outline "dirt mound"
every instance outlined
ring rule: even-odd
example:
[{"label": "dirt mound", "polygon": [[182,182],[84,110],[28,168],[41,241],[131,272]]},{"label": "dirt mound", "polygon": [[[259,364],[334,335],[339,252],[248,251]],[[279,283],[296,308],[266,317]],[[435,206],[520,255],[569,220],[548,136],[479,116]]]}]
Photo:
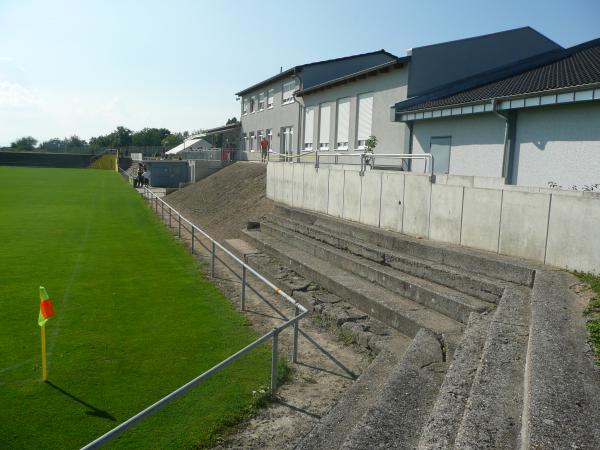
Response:
[{"label": "dirt mound", "polygon": [[273,207],[273,202],[266,198],[266,165],[252,162],[237,162],[202,180],[170,194],[164,199],[170,204],[177,209],[186,217],[220,241],[226,239],[240,237],[240,229],[245,228],[248,221],[258,221],[270,213]]}]

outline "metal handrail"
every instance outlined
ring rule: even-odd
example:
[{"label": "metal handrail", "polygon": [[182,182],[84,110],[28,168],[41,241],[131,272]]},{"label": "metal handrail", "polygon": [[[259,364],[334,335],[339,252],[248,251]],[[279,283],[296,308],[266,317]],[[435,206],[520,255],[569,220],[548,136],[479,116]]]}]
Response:
[{"label": "metal handrail", "polygon": [[428,153],[420,154],[406,154],[398,153],[399,154],[374,153],[364,152],[360,154],[361,158],[361,176],[365,173],[367,165],[373,164],[374,166],[375,159],[377,156],[389,158],[393,159],[410,160],[425,160],[424,172],[426,173],[429,166],[429,174],[433,176],[433,155]]},{"label": "metal handrail", "polygon": [[[244,309],[246,284],[250,287],[246,280],[247,271],[251,273],[294,307],[295,316],[286,321],[203,373],[133,416],[127,420],[83,447],[82,450],[96,449],[108,443],[145,418],[169,403],[185,394],[191,389],[269,339],[273,339],[271,362],[271,395],[274,395],[277,388],[278,340],[279,333],[290,326],[294,327],[292,362],[297,362],[298,347],[299,321],[308,313],[307,309],[278,287],[211,237],[204,231],[198,227],[145,186],[143,192],[144,198],[153,202],[157,212],[159,201],[161,205],[161,215],[164,220],[164,207],[166,206],[169,213],[169,222],[173,213],[177,214],[179,235],[181,237],[181,221],[187,222],[191,226],[192,240],[192,252],[194,252],[194,242],[196,231],[209,240],[211,244],[211,254],[212,260],[211,269],[214,274],[216,248],[220,249],[242,266],[242,287],[240,300],[242,310]],[[122,175],[129,176],[126,172],[119,168]]]},{"label": "metal handrail", "polygon": [[284,156],[284,162],[293,162],[292,158],[299,158],[314,153],[315,157],[315,161],[314,165],[317,170],[320,166],[320,158],[334,158],[333,164],[339,164],[339,157],[348,158],[360,158],[360,176],[364,175],[367,166],[374,162],[377,157],[381,157],[404,160],[424,160],[425,162],[424,172],[428,172],[431,176],[433,173],[433,155],[428,153],[420,154],[405,154],[399,153],[395,154],[381,153],[373,153],[364,151],[360,153],[352,153],[326,152],[322,153],[317,150],[295,155],[285,155],[278,153],[274,153]]}]

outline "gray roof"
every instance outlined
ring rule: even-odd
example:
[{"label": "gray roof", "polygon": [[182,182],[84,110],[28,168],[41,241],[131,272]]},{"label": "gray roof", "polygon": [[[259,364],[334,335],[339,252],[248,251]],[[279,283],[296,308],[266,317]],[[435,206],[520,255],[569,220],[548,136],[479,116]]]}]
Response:
[{"label": "gray roof", "polygon": [[431,94],[413,98],[399,103],[395,105],[396,112],[401,113],[476,102],[505,97],[528,94],[600,83],[600,38],[566,49],[553,51],[528,59],[498,70],[457,82],[454,88],[450,87]]},{"label": "gray roof", "polygon": [[[361,54],[352,55],[344,57],[325,60],[294,66],[271,77],[257,83],[236,93],[237,96],[240,96],[267,85],[273,82],[299,72],[307,68],[315,66],[347,61],[352,59],[356,59],[369,56],[379,55],[386,56],[391,59],[397,59],[396,56],[382,49],[382,50],[375,51]],[[346,74],[340,74],[339,72],[332,76],[336,78]],[[358,70],[355,69],[350,72],[355,72]]]}]

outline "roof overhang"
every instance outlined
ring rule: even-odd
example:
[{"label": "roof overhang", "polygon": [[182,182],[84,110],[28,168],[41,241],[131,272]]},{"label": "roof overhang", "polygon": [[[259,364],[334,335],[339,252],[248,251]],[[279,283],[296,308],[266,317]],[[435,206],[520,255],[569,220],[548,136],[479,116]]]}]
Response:
[{"label": "roof overhang", "polygon": [[576,103],[600,100],[600,82],[588,85],[571,87],[504,97],[491,98],[475,102],[452,105],[446,105],[442,107],[407,111],[399,111],[392,106],[395,111],[395,121],[408,122],[422,120],[461,116],[496,111],[501,111],[528,108],[551,105]]},{"label": "roof overhang", "polygon": [[281,72],[278,74],[262,81],[251,86],[243,90],[236,93],[235,95],[239,97],[260,88],[273,82],[291,75],[295,74],[299,70],[300,66],[296,66]]},{"label": "roof overhang", "polygon": [[296,92],[296,96],[301,97],[313,93],[358,80],[363,79],[369,76],[374,76],[387,71],[392,68],[400,68],[410,60],[410,57],[403,57],[366,69],[331,80]]}]

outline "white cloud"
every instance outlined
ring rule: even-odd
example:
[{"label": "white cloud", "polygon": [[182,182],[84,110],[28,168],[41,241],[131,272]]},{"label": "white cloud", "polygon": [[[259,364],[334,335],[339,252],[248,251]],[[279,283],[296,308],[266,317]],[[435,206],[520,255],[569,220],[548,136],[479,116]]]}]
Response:
[{"label": "white cloud", "polygon": [[29,89],[17,83],[5,81],[0,81],[0,108],[26,108],[40,104],[40,100],[38,96]]}]

